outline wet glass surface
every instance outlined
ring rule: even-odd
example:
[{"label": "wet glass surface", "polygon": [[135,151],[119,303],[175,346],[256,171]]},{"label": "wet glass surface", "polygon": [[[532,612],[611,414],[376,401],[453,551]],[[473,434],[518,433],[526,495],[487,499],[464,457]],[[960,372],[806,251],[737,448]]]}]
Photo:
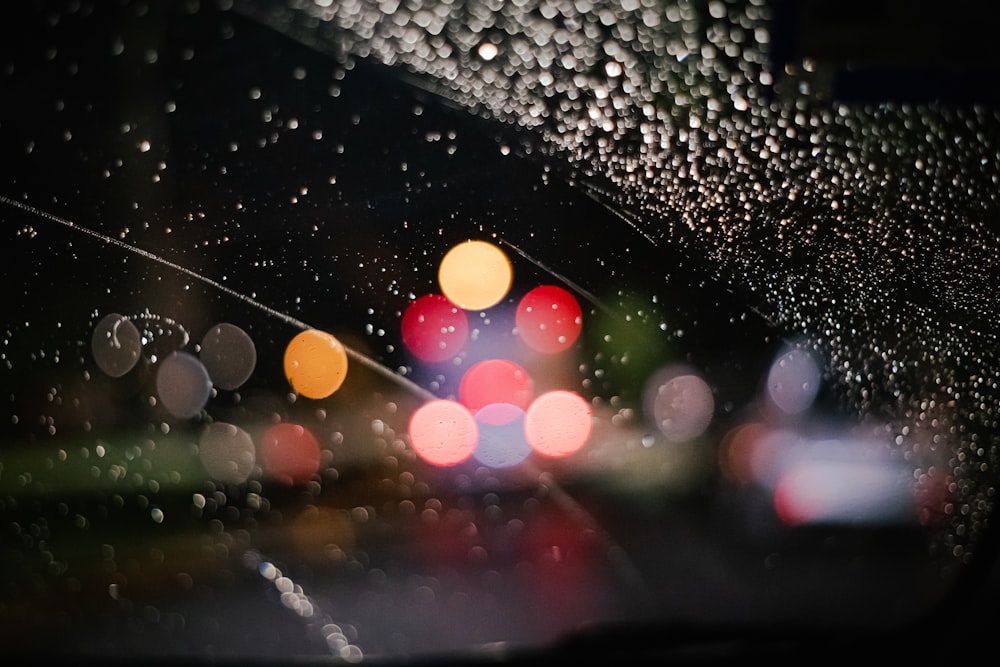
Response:
[{"label": "wet glass surface", "polygon": [[[925,88],[881,99],[824,52],[781,40],[793,19],[823,25],[818,7],[749,2],[528,2],[43,3],[17,8],[0,46],[0,145],[9,176],[0,192],[5,290],[0,357],[0,630],[10,654],[94,656],[383,659],[470,654],[496,657],[582,635],[589,650],[635,649],[691,626],[705,644],[762,631],[893,631],[935,613],[957,588],[987,584],[998,435],[995,351],[1000,124],[992,90],[956,97]],[[893,41],[863,73],[900,67]]]}]

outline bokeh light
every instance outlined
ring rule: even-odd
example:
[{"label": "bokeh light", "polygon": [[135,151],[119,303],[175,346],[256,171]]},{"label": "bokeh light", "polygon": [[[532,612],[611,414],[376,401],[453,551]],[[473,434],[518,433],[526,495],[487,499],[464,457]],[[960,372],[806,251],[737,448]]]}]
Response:
[{"label": "bokeh light", "polygon": [[339,389],[347,375],[348,361],[346,350],[337,338],[328,333],[313,329],[304,331],[294,337],[287,347],[284,358],[284,370],[287,378],[295,391],[309,398],[318,399],[327,397]]},{"label": "bokeh light", "polygon": [[580,395],[564,390],[557,390],[543,394],[533,401],[527,410],[525,418],[525,435],[531,447],[541,454],[551,457],[564,457],[576,452],[585,444],[590,435],[592,427],[592,412],[589,404]]},{"label": "bokeh light", "polygon": [[198,415],[207,403],[211,395],[212,385],[207,369],[197,358],[187,352],[175,351],[162,360],[156,374],[156,391],[160,404],[172,415],[179,418],[189,418]]},{"label": "bokeh light", "polygon": [[[773,492],[774,509],[781,521],[788,525],[813,524],[838,524],[861,525],[910,523],[916,521],[917,515],[912,474],[908,477],[902,467],[873,456],[865,457],[828,456],[796,461],[783,470]],[[839,447],[852,448],[851,443],[837,443]]]},{"label": "bokeh light", "polygon": [[[616,294],[608,294],[606,298],[617,306],[614,312],[607,308],[594,308],[585,331],[587,350],[619,362],[603,364],[603,382],[622,388],[622,396],[631,400],[642,400],[641,394],[652,372],[676,361],[682,353],[675,337],[669,333],[668,319],[656,302],[655,296],[623,290]],[[639,395],[632,396],[632,391]]]},{"label": "bokeh light", "polygon": [[510,403],[525,410],[533,398],[533,382],[526,370],[512,361],[501,359],[490,359],[475,364],[464,374],[459,387],[459,399],[461,403],[474,412],[487,405],[494,403]]},{"label": "bokeh light", "polygon": [[755,457],[760,455],[758,450],[770,432],[770,427],[766,423],[754,421],[740,424],[731,429],[723,438],[720,444],[719,455],[719,463],[722,474],[728,481],[746,485],[755,481],[754,465]]},{"label": "bokeh light", "polygon": [[499,51],[497,46],[491,42],[484,42],[478,47],[477,52],[479,57],[486,61],[491,61],[497,56]]},{"label": "bokeh light", "polygon": [[295,423],[279,423],[268,428],[261,436],[259,442],[259,457],[264,473],[269,477],[287,485],[297,485],[308,481],[317,473],[320,463],[320,446],[315,436],[303,426]]},{"label": "bokeh light", "polygon": [[219,323],[208,331],[201,341],[199,357],[206,368],[214,385],[225,390],[235,390],[247,381],[255,369],[257,358],[256,348],[252,339],[244,330],[235,325],[227,323]]},{"label": "bokeh light", "polygon": [[141,356],[142,346],[140,333],[133,323],[121,314],[109,313],[98,322],[92,334],[91,348],[95,363],[106,375],[117,378],[127,374],[136,364]]},{"label": "bokeh light", "polygon": [[781,354],[771,365],[767,380],[767,394],[771,402],[786,414],[795,415],[805,412],[811,407],[818,393],[821,379],[820,370],[812,354],[805,350],[797,348]]},{"label": "bokeh light", "polygon": [[646,403],[659,430],[672,442],[684,442],[699,437],[709,426],[714,415],[715,405],[712,391],[708,384],[698,375],[679,369],[668,368],[654,376],[648,385]]},{"label": "bokeh light", "polygon": [[466,310],[476,310],[489,308],[499,302],[508,292],[512,279],[512,267],[505,253],[496,246],[486,242],[473,240],[456,245],[445,255],[440,264],[438,276],[441,289],[444,295],[455,304]]},{"label": "bokeh light", "polygon": [[772,489],[777,485],[784,471],[787,467],[787,461],[790,454],[800,450],[803,444],[803,435],[795,430],[784,428],[767,428],[751,434],[754,438],[751,444],[751,450],[745,459],[749,466],[749,470],[755,483],[765,488]]},{"label": "bokeh light", "polygon": [[421,360],[429,362],[442,362],[454,357],[466,342],[469,329],[466,312],[441,294],[428,294],[418,298],[411,303],[404,312],[401,323],[402,340],[408,349]]},{"label": "bokeh light", "polygon": [[821,514],[823,507],[826,482],[818,470],[803,469],[792,471],[782,477],[773,495],[774,509],[780,520],[787,525],[797,525],[813,521]]},{"label": "bokeh light", "polygon": [[198,447],[199,458],[206,471],[212,478],[225,483],[238,484],[245,482],[253,471],[256,461],[255,448],[251,437],[247,432],[235,425],[223,422],[215,422],[205,427],[199,440]]},{"label": "bokeh light", "polygon": [[478,428],[475,420],[469,409],[457,402],[443,399],[428,402],[415,411],[411,418],[408,431],[413,448],[421,458],[437,466],[450,466],[460,463],[471,456],[478,442]]},{"label": "bokeh light", "polygon": [[580,335],[582,324],[582,311],[575,297],[566,290],[554,285],[543,285],[533,289],[523,296],[517,308],[515,319],[518,334],[529,347],[544,354],[554,354],[564,351],[574,344]]},{"label": "bokeh light", "polygon": [[522,462],[531,453],[531,447],[526,438],[524,429],[525,421],[525,411],[518,406],[508,403],[493,403],[483,407],[474,414],[479,430],[478,443],[473,453],[474,458],[481,463],[492,468],[506,468]]}]

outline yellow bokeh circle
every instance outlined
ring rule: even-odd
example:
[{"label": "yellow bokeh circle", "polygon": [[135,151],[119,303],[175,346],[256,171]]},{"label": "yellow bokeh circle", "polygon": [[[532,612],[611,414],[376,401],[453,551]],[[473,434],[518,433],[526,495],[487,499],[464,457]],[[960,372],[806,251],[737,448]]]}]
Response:
[{"label": "yellow bokeh circle", "polygon": [[348,368],[348,359],[346,350],[339,340],[330,334],[317,330],[306,330],[294,337],[285,350],[284,369],[286,377],[295,391],[308,398],[318,399],[327,397],[339,389],[346,377]]},{"label": "yellow bokeh circle", "polygon": [[505,253],[495,245],[486,242],[470,240],[454,246],[442,259],[438,272],[439,283],[443,294],[453,303],[467,310],[476,310],[488,308],[496,304],[507,294],[512,282],[512,267]]}]

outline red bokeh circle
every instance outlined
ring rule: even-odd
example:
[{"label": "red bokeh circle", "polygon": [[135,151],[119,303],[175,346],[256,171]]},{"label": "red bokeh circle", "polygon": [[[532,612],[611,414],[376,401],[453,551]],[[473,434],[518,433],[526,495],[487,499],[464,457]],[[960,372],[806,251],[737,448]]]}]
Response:
[{"label": "red bokeh circle", "polygon": [[459,401],[474,412],[487,405],[494,403],[509,403],[526,410],[533,397],[533,382],[525,369],[512,361],[500,359],[490,359],[475,364],[464,374],[459,387]]},{"label": "red bokeh circle", "polygon": [[468,324],[466,312],[441,294],[428,294],[413,300],[403,314],[401,323],[402,337],[405,346],[419,359],[429,362],[442,362],[454,357],[461,349],[468,337]]},{"label": "red bokeh circle", "polygon": [[582,311],[575,297],[567,291],[559,287],[551,285],[543,285],[533,289],[523,296],[516,310],[515,323],[519,335],[526,344],[534,350],[546,354],[557,354],[571,347],[579,337],[582,327]]}]

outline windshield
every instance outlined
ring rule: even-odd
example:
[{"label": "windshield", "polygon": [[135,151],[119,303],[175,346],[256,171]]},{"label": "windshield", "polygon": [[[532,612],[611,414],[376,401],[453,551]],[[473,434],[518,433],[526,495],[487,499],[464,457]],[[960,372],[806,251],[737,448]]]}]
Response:
[{"label": "windshield", "polygon": [[[0,351],[0,629],[12,653],[134,656],[400,658],[530,650],[596,632],[605,648],[623,642],[622,628],[721,628],[886,630],[914,623],[993,562],[991,520],[998,438],[995,351],[1000,124],[990,62],[976,41],[946,62],[924,56],[925,22],[915,19],[895,33],[893,3],[880,3],[864,17],[814,2],[717,1],[316,2],[36,3],[12,9],[0,48],[0,142],[8,175],[0,191],[6,302]],[[973,17],[935,7],[946,48],[956,30],[979,36]]]}]

